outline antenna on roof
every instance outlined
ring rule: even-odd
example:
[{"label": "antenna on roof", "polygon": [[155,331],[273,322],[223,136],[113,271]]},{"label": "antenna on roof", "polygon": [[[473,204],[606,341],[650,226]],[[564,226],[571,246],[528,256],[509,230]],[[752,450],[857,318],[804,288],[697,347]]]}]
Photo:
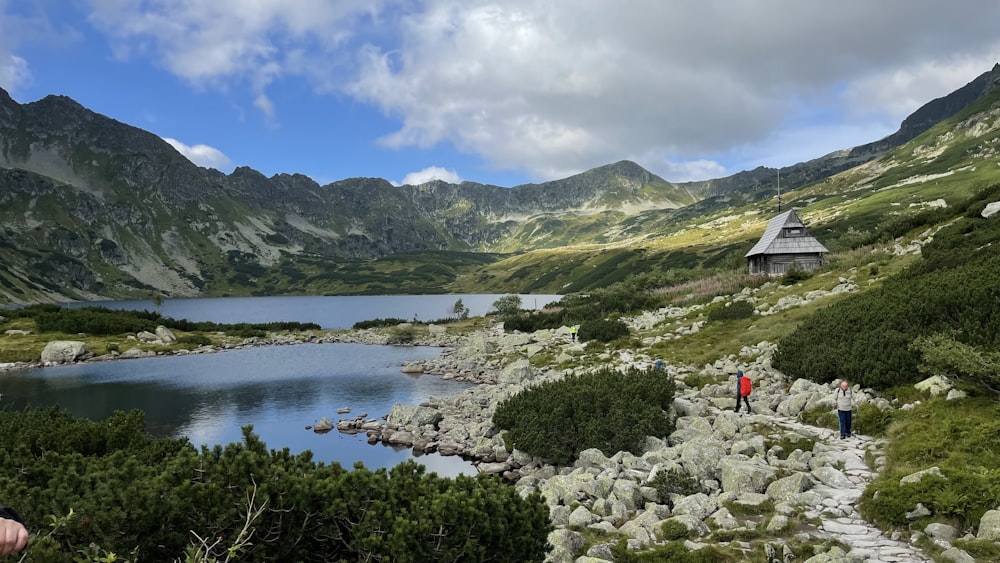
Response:
[{"label": "antenna on roof", "polygon": [[781,214],[781,201],[780,178],[780,167],[777,170],[777,201],[778,213]]}]

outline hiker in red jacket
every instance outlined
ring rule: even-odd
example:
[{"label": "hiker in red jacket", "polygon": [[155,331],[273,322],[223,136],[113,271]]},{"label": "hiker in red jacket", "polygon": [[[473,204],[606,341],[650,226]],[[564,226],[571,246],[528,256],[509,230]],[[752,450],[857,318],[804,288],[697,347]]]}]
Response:
[{"label": "hiker in red jacket", "polygon": [[748,399],[751,391],[751,382],[741,369],[737,371],[736,394],[736,407],[734,412],[740,412],[740,400],[742,399],[745,405],[748,414],[752,413]]}]

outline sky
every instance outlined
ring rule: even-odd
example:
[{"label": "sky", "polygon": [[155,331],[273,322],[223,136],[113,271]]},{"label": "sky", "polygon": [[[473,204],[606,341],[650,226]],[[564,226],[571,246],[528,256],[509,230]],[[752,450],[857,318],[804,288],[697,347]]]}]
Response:
[{"label": "sky", "polygon": [[302,173],[323,184],[350,177],[382,177],[397,184],[465,180],[508,186],[560,178],[628,158],[672,182],[716,178],[759,166],[785,166],[880,138],[895,131],[903,118],[924,103],[959,88],[1000,61],[1000,3],[993,0],[842,0],[838,2],[791,0],[0,0],[0,85],[22,104],[53,94],[68,95],[90,109],[157,134],[197,164],[229,172],[236,166],[250,166],[265,174]]}]

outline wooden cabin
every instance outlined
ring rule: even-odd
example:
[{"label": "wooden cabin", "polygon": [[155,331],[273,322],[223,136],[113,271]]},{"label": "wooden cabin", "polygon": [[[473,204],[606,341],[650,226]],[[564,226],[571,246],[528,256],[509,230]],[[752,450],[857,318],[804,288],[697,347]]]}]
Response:
[{"label": "wooden cabin", "polygon": [[771,218],[762,237],[746,255],[750,274],[782,275],[791,270],[811,271],[822,266],[829,251],[816,239],[811,235],[793,209]]}]

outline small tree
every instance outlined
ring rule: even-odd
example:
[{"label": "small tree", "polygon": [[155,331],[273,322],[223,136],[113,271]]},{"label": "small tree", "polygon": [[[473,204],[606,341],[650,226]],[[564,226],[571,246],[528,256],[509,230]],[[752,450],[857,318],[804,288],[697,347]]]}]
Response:
[{"label": "small tree", "polygon": [[1000,353],[982,350],[958,341],[945,334],[936,334],[931,336],[917,338],[911,347],[920,353],[923,361],[920,367],[921,371],[928,374],[947,374],[964,383],[1000,397]]},{"label": "small tree", "polygon": [[502,317],[508,317],[515,316],[520,312],[522,303],[520,296],[513,294],[508,294],[497,299],[492,305],[494,311]]},{"label": "small tree", "polygon": [[465,306],[461,298],[459,298],[453,305],[449,310],[448,313],[453,316],[462,320],[468,319],[470,313],[470,309]]}]

